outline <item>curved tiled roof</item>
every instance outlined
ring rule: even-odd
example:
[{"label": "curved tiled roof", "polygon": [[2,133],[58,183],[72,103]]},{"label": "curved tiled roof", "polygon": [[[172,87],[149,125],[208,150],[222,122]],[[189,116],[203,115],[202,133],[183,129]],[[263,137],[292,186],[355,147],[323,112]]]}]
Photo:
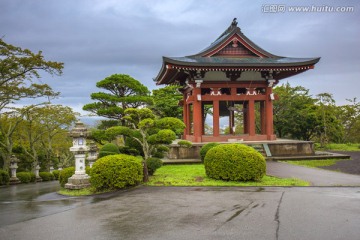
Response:
[{"label": "curved tiled roof", "polygon": [[274,70],[279,71],[286,71],[282,78],[288,77],[310,69],[321,59],[319,58],[297,58],[277,56],[266,51],[258,46],[245,36],[237,25],[236,18],[231,25],[209,46],[198,53],[193,55],[182,57],[163,57],[163,65],[158,75],[154,80],[159,84],[168,84],[173,82],[177,79],[184,79],[186,76],[186,71],[200,70],[211,71],[260,71]]}]

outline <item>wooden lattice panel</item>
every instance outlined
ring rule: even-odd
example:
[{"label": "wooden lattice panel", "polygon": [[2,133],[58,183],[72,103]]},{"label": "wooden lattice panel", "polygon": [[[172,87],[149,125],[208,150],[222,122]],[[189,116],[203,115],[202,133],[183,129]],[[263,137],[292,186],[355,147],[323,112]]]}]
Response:
[{"label": "wooden lattice panel", "polygon": [[244,46],[240,43],[232,43],[234,42],[230,43],[229,44],[214,55],[212,56],[226,56],[243,57],[259,57]]}]

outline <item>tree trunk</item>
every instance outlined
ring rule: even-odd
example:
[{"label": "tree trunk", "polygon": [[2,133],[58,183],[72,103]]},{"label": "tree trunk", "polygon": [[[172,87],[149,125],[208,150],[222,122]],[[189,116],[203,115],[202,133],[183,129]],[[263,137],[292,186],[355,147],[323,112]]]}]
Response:
[{"label": "tree trunk", "polygon": [[146,160],[144,160],[143,163],[143,181],[144,183],[149,181],[148,167],[147,166]]}]

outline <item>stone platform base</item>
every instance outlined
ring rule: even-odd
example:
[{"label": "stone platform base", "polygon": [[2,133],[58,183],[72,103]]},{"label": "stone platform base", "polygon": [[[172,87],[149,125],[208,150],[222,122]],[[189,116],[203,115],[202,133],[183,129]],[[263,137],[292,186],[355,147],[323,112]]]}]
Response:
[{"label": "stone platform base", "polygon": [[74,174],[73,176],[68,179],[68,183],[66,185],[65,183],[65,188],[70,189],[82,189],[90,186],[90,177],[86,174]]},{"label": "stone platform base", "polygon": [[11,177],[9,181],[9,184],[12,185],[18,184],[22,182],[16,177]]},{"label": "stone platform base", "polygon": [[[302,159],[331,158],[334,155],[328,154],[324,154],[315,153],[314,146],[312,141],[299,141],[295,140],[277,139],[279,140],[267,141],[239,141],[219,142],[222,144],[239,143],[251,146],[261,153],[267,160]],[[167,155],[163,160],[166,162],[176,162],[177,159],[183,161],[187,159],[200,159],[200,148],[207,143],[193,143],[192,148],[187,148],[181,147],[175,142],[170,145],[170,149]],[[349,156],[347,156],[343,155],[340,157],[345,158]]]}]

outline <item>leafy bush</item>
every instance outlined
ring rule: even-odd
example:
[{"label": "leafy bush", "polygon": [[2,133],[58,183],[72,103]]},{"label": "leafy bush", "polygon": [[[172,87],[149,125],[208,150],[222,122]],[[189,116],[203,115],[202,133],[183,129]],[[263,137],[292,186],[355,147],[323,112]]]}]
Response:
[{"label": "leafy bush", "polygon": [[19,172],[17,173],[17,177],[21,182],[22,183],[29,183],[31,180],[31,176],[30,172]]},{"label": "leafy bush", "polygon": [[251,147],[241,144],[223,144],[212,148],[208,151],[205,157],[204,162],[206,173],[210,178],[226,180],[237,181],[261,180],[266,172],[266,163],[265,159],[261,154]]},{"label": "leafy bush", "polygon": [[134,156],[140,155],[140,153],[137,149],[129,147],[130,146],[121,146],[120,145],[119,150],[120,153]]},{"label": "leafy bush", "polygon": [[67,182],[68,182],[68,178],[70,178],[75,172],[75,167],[67,167],[69,168],[64,168],[64,169],[60,171],[59,176],[59,182],[62,188],[63,187],[64,187]]},{"label": "leafy bush", "polygon": [[110,155],[118,154],[120,153],[119,149],[115,144],[111,143],[108,143],[106,144],[100,149],[99,154],[99,158],[101,158],[105,156]]},{"label": "leafy bush", "polygon": [[156,142],[159,143],[164,144],[168,144],[172,143],[173,140],[177,138],[176,137],[175,132],[169,129],[162,129],[164,130],[160,130],[156,135]]},{"label": "leafy bush", "polygon": [[151,157],[153,158],[148,158],[146,161],[148,169],[148,171],[149,175],[153,175],[157,169],[161,167],[163,164],[163,163],[160,158]]},{"label": "leafy bush", "polygon": [[133,138],[133,137],[140,138],[142,137],[141,133],[138,131],[133,131],[131,135],[132,137],[126,137],[125,140],[125,146],[126,146],[132,149],[136,149],[139,153],[140,155],[144,156],[143,150],[141,144]]},{"label": "leafy bush", "polygon": [[97,160],[94,164],[91,171],[91,176],[90,180],[91,184],[96,190],[115,189],[124,188],[124,187],[136,185],[142,181],[143,175],[143,168],[141,160],[133,156],[122,154],[112,155],[106,156]]},{"label": "leafy bush", "polygon": [[156,127],[160,129],[169,129],[176,133],[178,135],[182,134],[185,127],[185,125],[182,121],[177,118],[171,117],[164,117],[166,118],[162,118],[157,121],[156,122]]},{"label": "leafy bush", "polygon": [[30,182],[36,182],[36,177],[35,173],[31,172],[29,172],[30,176]]},{"label": "leafy bush", "polygon": [[41,177],[43,181],[50,181],[54,179],[54,175],[52,173],[48,172],[39,172],[39,176]]},{"label": "leafy bush", "polygon": [[9,183],[10,177],[8,172],[3,170],[0,170],[0,185],[7,185]]},{"label": "leafy bush", "polygon": [[57,180],[59,179],[59,176],[60,170],[53,170],[52,174],[54,175],[54,179]]},{"label": "leafy bush", "polygon": [[159,145],[153,150],[152,154],[151,152],[152,157],[159,158],[160,158],[160,159],[165,157],[165,153],[169,151],[169,148],[167,146],[163,145]]},{"label": "leafy bush", "polygon": [[178,143],[178,144],[180,147],[191,148],[192,147],[192,143],[190,141],[184,140],[180,140]]},{"label": "leafy bush", "polygon": [[207,152],[212,148],[219,145],[219,143],[213,142],[212,143],[208,143],[204,145],[201,147],[200,152],[201,161],[204,162],[204,159]]}]

